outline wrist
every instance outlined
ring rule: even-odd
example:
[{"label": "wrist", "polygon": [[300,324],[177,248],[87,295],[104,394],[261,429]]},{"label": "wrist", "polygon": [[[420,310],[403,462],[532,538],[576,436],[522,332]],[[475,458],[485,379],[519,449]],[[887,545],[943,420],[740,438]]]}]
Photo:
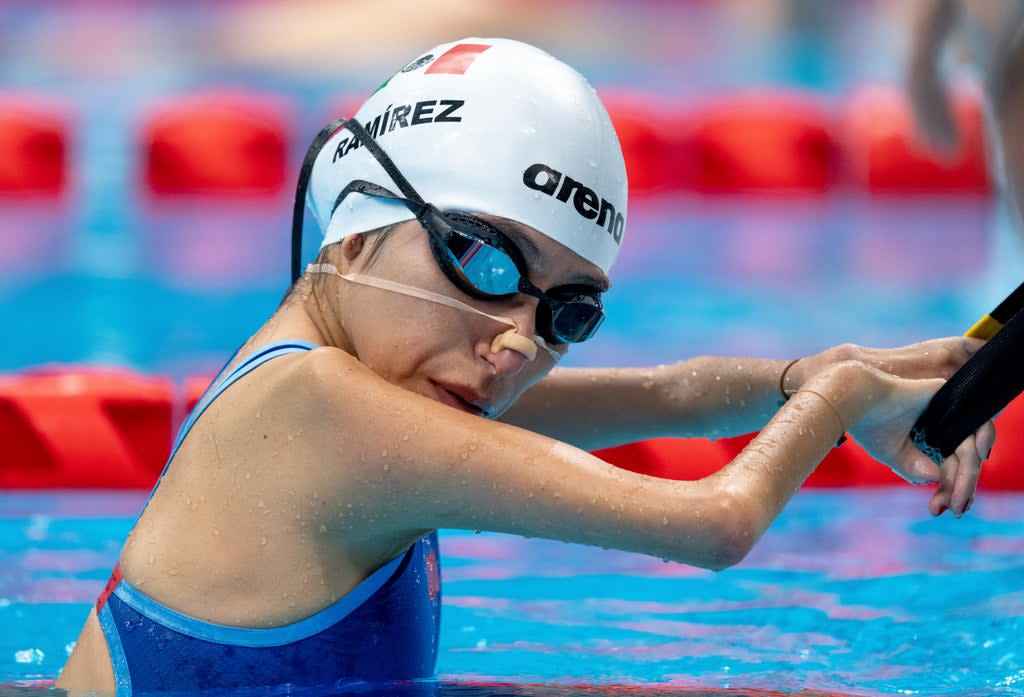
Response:
[{"label": "wrist", "polygon": [[790,398],[804,383],[803,366],[804,358],[800,357],[792,360],[785,364],[780,371],[778,383],[778,390],[780,395],[779,406]]},{"label": "wrist", "polygon": [[856,360],[846,360],[829,366],[815,374],[802,385],[800,389],[809,389],[820,393],[832,403],[844,427],[850,429],[868,409],[876,391],[871,388],[872,372],[868,366]]}]

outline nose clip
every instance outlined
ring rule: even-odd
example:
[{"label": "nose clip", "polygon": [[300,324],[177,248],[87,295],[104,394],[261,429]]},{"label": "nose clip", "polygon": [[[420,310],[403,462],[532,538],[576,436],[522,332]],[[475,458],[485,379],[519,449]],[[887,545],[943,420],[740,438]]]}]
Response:
[{"label": "nose clip", "polygon": [[533,361],[537,353],[537,343],[532,339],[526,337],[518,333],[517,328],[514,327],[496,336],[492,343],[491,348],[492,353],[496,353],[506,348],[520,353],[525,356],[528,361]]}]

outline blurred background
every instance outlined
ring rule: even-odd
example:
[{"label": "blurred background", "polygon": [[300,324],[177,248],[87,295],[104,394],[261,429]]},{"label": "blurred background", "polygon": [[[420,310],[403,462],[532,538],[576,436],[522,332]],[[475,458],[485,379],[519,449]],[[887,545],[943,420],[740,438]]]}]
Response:
[{"label": "blurred background", "polygon": [[1015,284],[1012,240],[1004,244],[985,169],[979,111],[965,84],[965,151],[939,162],[914,145],[902,87],[915,2],[907,0],[450,0],[411,2],[407,0],[78,0],[74,3],[2,0],[0,10],[0,311],[5,340],[0,369],[9,372],[56,364],[124,367],[181,380],[213,371],[273,310],[288,285],[289,211],[301,155],[321,125],[354,107],[390,74],[437,43],[467,36],[505,36],[533,43],[578,68],[605,97],[626,151],[631,183],[630,222],[608,302],[609,320],[593,344],[573,347],[567,365],[665,362],[704,352],[796,356],[844,341],[891,345],[932,335],[959,333]]}]

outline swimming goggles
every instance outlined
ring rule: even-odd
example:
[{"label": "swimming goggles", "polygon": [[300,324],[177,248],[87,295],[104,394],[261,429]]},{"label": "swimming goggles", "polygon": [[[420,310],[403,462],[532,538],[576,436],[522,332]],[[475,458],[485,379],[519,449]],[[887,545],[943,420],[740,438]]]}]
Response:
[{"label": "swimming goggles", "polygon": [[460,211],[442,211],[425,201],[415,190],[389,157],[356,120],[338,119],[324,128],[311,145],[301,172],[293,220],[292,281],[299,277],[302,223],[306,188],[314,160],[321,147],[339,128],[347,127],[378,161],[403,195],[398,195],[381,186],[362,180],[354,180],[337,196],[332,213],[349,194],[356,193],[399,202],[406,206],[428,233],[432,253],[440,268],[455,287],[470,297],[482,300],[505,300],[521,293],[538,299],[537,332],[549,343],[558,344],[582,342],[592,337],[605,318],[600,289],[584,284],[563,285],[544,292],[528,280],[526,263],[520,250],[505,233],[481,218]]}]

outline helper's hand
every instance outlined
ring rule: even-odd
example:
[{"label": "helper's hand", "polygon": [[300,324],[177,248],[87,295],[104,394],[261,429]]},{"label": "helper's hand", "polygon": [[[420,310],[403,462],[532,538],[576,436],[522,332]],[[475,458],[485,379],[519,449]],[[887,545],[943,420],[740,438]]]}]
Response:
[{"label": "helper's hand", "polygon": [[922,139],[937,156],[952,157],[959,143],[959,132],[953,113],[953,107],[947,90],[940,77],[934,71],[920,70],[911,72],[908,88],[914,119],[919,133]]}]

